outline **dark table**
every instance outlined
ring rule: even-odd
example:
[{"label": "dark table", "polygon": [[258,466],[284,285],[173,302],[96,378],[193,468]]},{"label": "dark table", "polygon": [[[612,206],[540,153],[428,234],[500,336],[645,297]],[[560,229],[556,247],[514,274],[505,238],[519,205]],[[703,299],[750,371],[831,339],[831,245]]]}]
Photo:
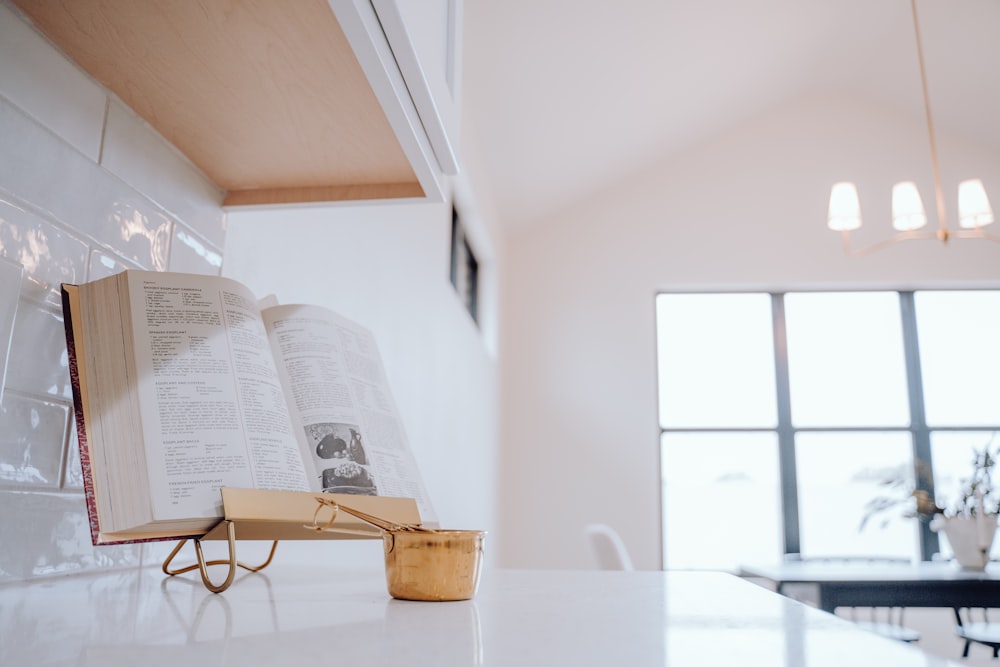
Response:
[{"label": "dark table", "polygon": [[791,584],[810,584],[816,587],[818,608],[831,612],[840,607],[880,607],[889,606],[912,607],[1000,607],[1000,563],[990,563],[985,571],[966,571],[951,562],[923,562],[912,564],[813,561],[803,560],[787,562],[771,566],[743,566],[741,576],[762,578],[774,582],[777,592],[784,593],[784,588]]}]

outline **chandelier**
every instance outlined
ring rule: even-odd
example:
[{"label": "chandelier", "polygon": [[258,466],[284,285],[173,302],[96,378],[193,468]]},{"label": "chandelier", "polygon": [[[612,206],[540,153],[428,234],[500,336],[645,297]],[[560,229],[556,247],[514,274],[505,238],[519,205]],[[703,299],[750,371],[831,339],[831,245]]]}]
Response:
[{"label": "chandelier", "polygon": [[830,199],[828,225],[830,229],[841,232],[845,252],[850,255],[859,256],[878,250],[899,241],[915,239],[937,239],[944,243],[953,238],[978,238],[1000,242],[1000,237],[986,233],[982,228],[994,221],[993,211],[981,180],[973,179],[960,182],[958,190],[959,230],[949,230],[939,169],[937,151],[928,92],[922,45],[915,0],[911,0],[911,6],[931,159],[938,223],[938,230],[925,230],[928,220],[916,183],[909,181],[898,183],[892,189],[892,224],[896,232],[885,240],[859,250],[852,249],[850,242],[850,231],[861,228],[862,220],[857,188],[853,182],[840,182],[833,185]]}]

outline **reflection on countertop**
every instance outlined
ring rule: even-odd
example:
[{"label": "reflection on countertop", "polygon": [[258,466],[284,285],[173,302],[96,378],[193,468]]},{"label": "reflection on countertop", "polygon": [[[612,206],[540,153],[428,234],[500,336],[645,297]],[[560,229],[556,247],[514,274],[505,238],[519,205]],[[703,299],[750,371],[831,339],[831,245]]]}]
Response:
[{"label": "reflection on countertop", "polygon": [[236,666],[277,664],[452,665],[719,665],[767,666],[883,665],[936,667],[955,664],[859,629],[845,621],[777,595],[731,575],[721,573],[486,570],[475,599],[456,602],[409,602],[389,598],[381,569],[339,571],[334,568],[283,566],[277,561],[263,572],[242,574],[223,594],[208,593],[195,574],[170,577],[150,568],[0,586],[0,665],[88,665],[160,667]]}]

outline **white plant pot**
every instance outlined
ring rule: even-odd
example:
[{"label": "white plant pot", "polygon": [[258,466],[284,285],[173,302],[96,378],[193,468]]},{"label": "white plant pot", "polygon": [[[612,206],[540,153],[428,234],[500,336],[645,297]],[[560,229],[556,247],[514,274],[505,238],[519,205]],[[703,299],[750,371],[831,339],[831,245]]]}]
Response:
[{"label": "white plant pot", "polygon": [[936,515],[929,525],[932,531],[943,532],[953,552],[954,558],[963,569],[972,570],[984,570],[989,560],[989,554],[997,529],[997,514],[988,514],[977,517],[958,516],[948,517]]}]

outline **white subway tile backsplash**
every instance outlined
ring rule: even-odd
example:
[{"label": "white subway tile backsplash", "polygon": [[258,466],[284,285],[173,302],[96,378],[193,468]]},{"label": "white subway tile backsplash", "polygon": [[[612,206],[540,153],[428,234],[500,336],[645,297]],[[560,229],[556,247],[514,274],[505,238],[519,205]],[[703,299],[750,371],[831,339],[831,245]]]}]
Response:
[{"label": "white subway tile backsplash", "polygon": [[78,434],[75,423],[71,418],[71,425],[68,439],[66,460],[64,466],[64,472],[62,488],[66,490],[83,490],[84,487],[83,482],[82,467],[78,439]]},{"label": "white subway tile backsplash", "polygon": [[17,194],[22,201],[34,202],[49,212],[65,212],[67,207],[64,199],[68,193],[74,190],[85,189],[90,185],[86,174],[96,166],[77,150],[4,99],[0,97],[0,136],[4,137],[4,159],[0,161],[0,187],[8,192]]},{"label": "white subway tile backsplash", "polygon": [[0,256],[0,399],[2,399],[8,359],[11,348],[11,342],[21,287],[23,270],[20,264]]},{"label": "white subway tile backsplash", "polygon": [[22,296],[61,308],[60,286],[62,282],[74,283],[83,281],[87,263],[88,245],[67,231],[48,222],[39,216],[4,199],[0,192],[0,255],[21,264],[24,270]]},{"label": "white subway tile backsplash", "polygon": [[0,506],[5,509],[0,515],[0,580],[14,580],[87,570],[134,566],[140,563],[141,550],[138,545],[93,546],[84,498],[79,494],[0,491]]},{"label": "white subway tile backsplash", "polygon": [[38,204],[56,220],[103,244],[113,247],[123,256],[148,269],[166,270],[173,221],[158,207],[115,176],[90,161],[19,111],[0,101],[0,134],[11,137],[4,147],[9,159],[0,161],[0,188],[17,194],[23,200]]},{"label": "white subway tile backsplash", "polygon": [[221,206],[225,194],[161,136],[119,100],[113,99],[109,108],[102,160],[102,165],[142,192],[169,213],[201,232],[214,246],[222,247],[225,231],[225,219]]},{"label": "white subway tile backsplash", "polygon": [[8,362],[7,387],[35,394],[71,401],[72,397],[64,326],[60,311],[21,300],[15,324],[11,348],[15,351]]},{"label": "white subway tile backsplash", "polygon": [[170,271],[202,274],[219,275],[221,271],[222,253],[208,244],[205,240],[179,224],[175,226],[175,234],[172,246],[169,268]]},{"label": "white subway tile backsplash", "polygon": [[83,479],[76,436],[59,286],[61,282],[79,283],[133,268],[219,274],[226,226],[221,192],[129,110],[66,59],[20,17],[6,0],[0,2],[0,351],[10,347],[0,399],[0,582],[71,572],[137,566],[146,558],[160,563],[173,543],[93,547],[83,493]]},{"label": "white subway tile backsplash", "polygon": [[[168,260],[174,225],[173,221],[157,210],[151,208],[143,198],[138,195],[125,194],[107,202],[111,207],[106,212],[110,214],[106,221],[110,223],[97,238],[102,242],[113,246],[128,259],[145,268],[158,271],[168,270]],[[104,221],[103,216],[97,216]]]},{"label": "white subway tile backsplash", "polygon": [[20,18],[14,10],[0,3],[0,94],[92,160],[98,159],[107,98],[103,89],[88,75],[52,47],[48,40]]},{"label": "white subway tile backsplash", "polygon": [[6,390],[0,405],[0,485],[8,487],[47,487],[58,488],[60,484],[63,459],[63,444],[65,440],[70,410],[68,404],[41,400]]},{"label": "white subway tile backsplash", "polygon": [[105,251],[98,248],[91,251],[87,280],[92,281],[112,275],[116,274],[128,268],[140,268],[136,266],[131,266],[125,263],[119,258]]}]

